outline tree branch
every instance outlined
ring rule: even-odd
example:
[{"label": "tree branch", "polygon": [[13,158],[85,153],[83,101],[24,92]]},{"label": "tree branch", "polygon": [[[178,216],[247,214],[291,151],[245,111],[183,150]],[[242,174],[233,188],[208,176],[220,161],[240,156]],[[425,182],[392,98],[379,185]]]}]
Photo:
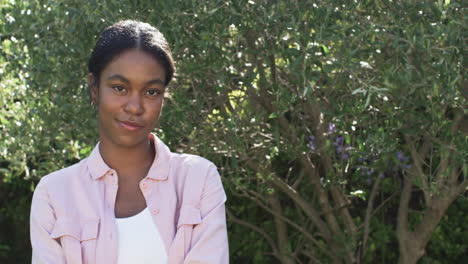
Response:
[{"label": "tree branch", "polygon": [[263,209],[268,212],[278,217],[296,229],[316,246],[321,250],[327,255],[333,258],[334,256],[330,252],[326,250],[323,244],[318,241],[305,229],[292,221],[286,217],[277,213],[269,208],[266,204],[260,201],[260,198],[258,194],[251,191],[247,189],[242,189],[243,192],[250,193],[250,197],[249,195],[245,196],[253,201]]},{"label": "tree branch", "polygon": [[[422,185],[422,189],[424,196],[426,205],[431,203],[431,194],[428,182],[428,178],[426,174],[424,172],[422,166],[423,161],[427,153],[425,150],[426,153],[417,152],[413,142],[408,135],[405,135],[405,140],[409,148],[410,154],[414,165],[416,169],[417,174],[421,180]],[[425,143],[422,145],[428,145],[429,148],[429,139],[426,135],[424,139]],[[419,155],[421,154],[425,155],[423,156]]]},{"label": "tree branch", "polygon": [[272,249],[273,251],[275,256],[277,256],[278,252],[278,250],[274,241],[264,230],[250,223],[245,221],[238,218],[232,213],[230,209],[226,208],[226,213],[230,221],[241,225],[251,229],[256,232],[260,234],[265,239]]},{"label": "tree branch", "polygon": [[364,229],[361,249],[358,255],[358,264],[362,260],[365,255],[366,248],[367,246],[367,242],[370,231],[370,222],[372,215],[374,201],[377,195],[380,184],[382,180],[379,176],[377,178],[373,186],[366,211],[364,223]]}]

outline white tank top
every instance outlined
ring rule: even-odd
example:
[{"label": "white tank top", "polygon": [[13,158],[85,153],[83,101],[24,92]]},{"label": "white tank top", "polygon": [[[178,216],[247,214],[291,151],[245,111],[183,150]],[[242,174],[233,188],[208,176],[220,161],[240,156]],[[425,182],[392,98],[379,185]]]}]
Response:
[{"label": "white tank top", "polygon": [[136,215],[126,218],[116,218],[118,233],[118,264],[132,264],[136,263],[147,264],[167,264],[167,255],[164,244],[156,225],[155,225],[150,212],[147,207],[144,210]]}]

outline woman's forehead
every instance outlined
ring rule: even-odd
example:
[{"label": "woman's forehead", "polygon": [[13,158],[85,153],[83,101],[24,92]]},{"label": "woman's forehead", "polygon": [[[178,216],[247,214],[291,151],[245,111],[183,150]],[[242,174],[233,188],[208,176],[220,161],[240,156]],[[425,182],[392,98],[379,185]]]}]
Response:
[{"label": "woman's forehead", "polygon": [[129,82],[136,80],[160,80],[164,83],[166,73],[164,67],[150,54],[144,51],[132,49],[123,52],[114,58],[104,69],[102,73],[103,79],[109,79],[109,78],[125,80]]}]

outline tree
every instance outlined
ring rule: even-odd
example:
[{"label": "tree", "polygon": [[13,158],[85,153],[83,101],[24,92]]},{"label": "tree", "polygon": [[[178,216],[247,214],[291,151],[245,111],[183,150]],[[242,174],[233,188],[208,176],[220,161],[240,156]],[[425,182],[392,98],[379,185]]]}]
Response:
[{"label": "tree", "polygon": [[[467,193],[467,98],[463,52],[465,45],[463,34],[467,24],[460,1],[417,2],[351,1],[186,1],[123,3],[104,1],[93,4],[70,0],[58,2],[40,1],[4,5],[2,27],[2,83],[7,89],[2,90],[0,147],[5,150],[0,157],[4,182],[0,187],[11,193],[16,185],[24,191],[21,209],[26,207],[31,184],[47,173],[75,162],[89,153],[96,137],[94,115],[88,104],[85,63],[99,30],[116,20],[131,17],[147,21],[159,27],[173,45],[178,71],[157,133],[175,150],[200,154],[214,161],[220,168],[228,194],[230,242],[234,262],[249,261],[256,263],[373,263],[391,242],[399,251],[380,259],[385,262],[416,263],[424,254],[424,249],[450,204]],[[17,203],[1,205],[11,211]]]}]

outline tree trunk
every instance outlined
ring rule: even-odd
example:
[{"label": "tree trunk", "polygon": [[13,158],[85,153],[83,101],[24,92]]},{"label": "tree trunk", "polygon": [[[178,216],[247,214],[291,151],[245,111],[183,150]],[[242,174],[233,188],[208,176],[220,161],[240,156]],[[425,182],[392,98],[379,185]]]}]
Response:
[{"label": "tree trunk", "polygon": [[[286,264],[293,264],[296,262],[290,257],[291,253],[288,246],[288,240],[289,242],[288,236],[287,227],[284,221],[277,216],[273,215],[276,229],[277,237],[277,243],[281,259],[281,263]],[[280,215],[282,215],[282,208],[280,203],[280,199],[278,198],[278,194],[279,193],[275,192],[270,195],[269,199],[272,209]]]},{"label": "tree trunk", "polygon": [[[412,264],[417,262],[425,253],[425,248],[430,239],[432,234],[450,205],[466,187],[467,183],[466,182],[457,186],[448,186],[447,191],[441,193],[439,197],[435,197],[431,199],[431,203],[425,210],[423,219],[417,225],[414,229],[414,232],[411,231],[406,219],[399,219],[399,225],[397,231],[400,252],[399,261],[400,264]],[[408,208],[406,208],[406,213],[403,218],[407,218]]]},{"label": "tree trunk", "polygon": [[421,248],[421,246],[418,240],[413,233],[407,232],[403,232],[398,235],[400,255],[399,256],[399,264],[416,264],[419,259],[424,255],[424,247]]}]

